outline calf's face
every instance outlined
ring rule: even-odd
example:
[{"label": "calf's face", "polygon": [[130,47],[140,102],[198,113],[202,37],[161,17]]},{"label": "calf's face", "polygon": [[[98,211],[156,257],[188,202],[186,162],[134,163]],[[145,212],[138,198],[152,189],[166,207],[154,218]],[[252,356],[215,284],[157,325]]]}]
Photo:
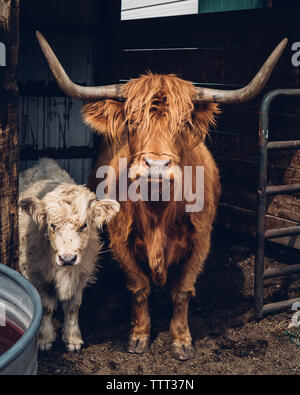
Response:
[{"label": "calf's face", "polygon": [[108,223],[113,216],[117,214],[120,208],[119,203],[113,200],[108,200],[97,201],[95,195],[83,187],[77,186],[64,189],[57,188],[53,191],[49,193],[41,200],[35,197],[26,198],[20,201],[20,206],[26,213],[30,215],[35,223],[36,223],[49,239],[52,248],[55,253],[55,263],[61,266],[68,266],[79,265],[82,261],[82,257],[85,250],[88,246],[89,241],[98,242],[98,233],[97,229],[101,229],[104,223]]}]

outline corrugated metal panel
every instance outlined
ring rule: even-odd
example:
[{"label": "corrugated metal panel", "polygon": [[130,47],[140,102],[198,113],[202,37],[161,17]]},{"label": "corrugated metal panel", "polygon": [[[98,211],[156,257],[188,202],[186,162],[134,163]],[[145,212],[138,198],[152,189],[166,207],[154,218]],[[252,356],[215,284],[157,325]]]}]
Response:
[{"label": "corrugated metal panel", "polygon": [[267,6],[267,0],[122,0],[122,9],[121,18],[122,20],[135,19],[141,19],[157,17],[194,14],[200,13],[217,12],[239,10],[245,9],[262,8]]},{"label": "corrugated metal panel", "polygon": [[133,9],[156,6],[156,5],[160,5],[168,3],[174,3],[180,1],[184,1],[182,0],[122,0],[122,11]]},{"label": "corrugated metal panel", "polygon": [[92,147],[92,135],[88,128],[83,125],[80,113],[83,102],[63,97],[29,97],[21,97],[20,112],[21,127],[20,138],[21,146],[31,146],[35,149],[56,148],[75,146],[88,146]]},{"label": "corrugated metal panel", "polygon": [[[47,34],[47,39],[53,48],[55,48],[55,52],[66,71],[75,81],[85,83],[92,83],[94,74],[93,65],[93,51],[94,43],[90,36],[60,35]],[[46,81],[44,82],[54,81],[54,77],[50,71],[49,67],[42,54],[34,33],[22,33],[20,41],[20,47],[18,73],[18,79],[25,82],[40,81]]]},{"label": "corrugated metal panel", "polygon": [[245,9],[262,8],[266,6],[266,0],[199,0],[199,13],[217,12],[226,11],[240,10]]},{"label": "corrugated metal panel", "polygon": [[[67,148],[73,146],[93,146],[93,137],[91,132],[82,122],[80,113],[83,102],[63,97],[39,96],[22,96],[20,102],[20,141],[21,147],[31,146],[35,149],[60,148]],[[93,62],[93,55],[94,47],[92,37],[77,36],[60,36],[46,35],[53,46],[58,57],[73,80],[79,83],[89,85],[93,84],[94,77]],[[29,90],[31,85],[40,83],[45,86],[54,79],[45,60],[36,42],[35,35],[29,33],[22,36],[20,51],[20,56],[18,80],[25,84]],[[59,163],[70,173],[77,183],[86,183],[91,169],[92,159],[71,159],[69,160],[60,160]],[[21,165],[21,171],[29,167],[35,162],[25,160]]]},{"label": "corrugated metal panel", "polygon": [[141,19],[159,17],[180,15],[197,14],[198,12],[198,0],[157,0],[153,1],[147,0],[122,0],[122,7],[121,18],[122,20],[137,19]]}]

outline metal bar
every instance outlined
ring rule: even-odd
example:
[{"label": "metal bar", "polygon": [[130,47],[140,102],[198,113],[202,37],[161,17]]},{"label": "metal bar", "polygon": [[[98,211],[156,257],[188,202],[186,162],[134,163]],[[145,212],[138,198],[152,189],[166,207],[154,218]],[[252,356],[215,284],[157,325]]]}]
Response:
[{"label": "metal bar", "polygon": [[259,147],[260,157],[259,174],[257,198],[257,215],[256,244],[255,278],[255,285],[254,283],[255,293],[254,297],[255,301],[255,314],[257,318],[262,318],[263,314],[263,298],[264,294],[263,289],[264,285],[263,281],[265,246],[265,223],[266,201],[267,173],[267,160],[268,152],[267,148],[268,140],[268,127],[269,121],[268,116],[269,102],[273,99],[267,95],[264,99],[261,106],[259,129]]},{"label": "metal bar", "polygon": [[293,140],[289,141],[279,141],[269,142],[267,147],[269,151],[270,150],[280,150],[293,149],[300,148],[300,140]]},{"label": "metal bar", "polygon": [[300,192],[300,184],[290,184],[288,185],[270,186],[269,185],[266,189],[266,193],[269,195],[276,194],[286,194],[291,193]]},{"label": "metal bar", "polygon": [[300,273],[300,264],[296,264],[296,265],[287,266],[279,269],[277,268],[271,268],[267,269],[264,273],[264,279],[279,277],[291,274]]},{"label": "metal bar", "polygon": [[292,227],[275,229],[270,229],[266,231],[265,232],[265,238],[267,239],[271,239],[283,237],[300,234],[300,226],[296,226]]},{"label": "metal bar", "polygon": [[263,306],[263,314],[268,314],[279,311],[284,310],[291,307],[294,303],[299,302],[300,302],[300,298],[293,298],[295,299],[291,299],[278,302],[274,303],[267,304]]}]

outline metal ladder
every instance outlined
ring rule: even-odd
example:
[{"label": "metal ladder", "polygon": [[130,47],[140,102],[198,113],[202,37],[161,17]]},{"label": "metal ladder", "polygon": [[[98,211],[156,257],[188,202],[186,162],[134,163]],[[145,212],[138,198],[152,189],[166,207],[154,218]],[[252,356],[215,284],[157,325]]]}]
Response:
[{"label": "metal ladder", "polygon": [[269,142],[269,112],[270,106],[274,99],[279,96],[300,96],[300,89],[280,89],[269,92],[262,101],[260,111],[259,142],[260,163],[259,170],[259,178],[257,196],[257,217],[256,240],[255,281],[255,314],[256,318],[260,319],[266,314],[285,309],[300,301],[300,297],[264,305],[263,301],[264,295],[264,279],[273,278],[296,273],[300,273],[300,264],[288,266],[281,269],[269,269],[265,270],[264,266],[265,248],[265,240],[300,234],[300,226],[285,228],[265,230],[265,223],[267,196],[278,194],[287,194],[300,192],[300,184],[296,184],[275,186],[267,186],[267,163],[269,150],[290,150],[300,148],[300,140]]}]

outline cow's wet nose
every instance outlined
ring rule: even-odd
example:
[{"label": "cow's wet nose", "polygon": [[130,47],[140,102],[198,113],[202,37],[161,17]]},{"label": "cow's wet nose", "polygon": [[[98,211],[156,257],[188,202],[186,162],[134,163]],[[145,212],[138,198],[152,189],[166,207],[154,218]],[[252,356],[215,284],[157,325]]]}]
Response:
[{"label": "cow's wet nose", "polygon": [[171,161],[170,159],[158,160],[150,158],[144,157],[144,165],[149,168],[154,167],[165,168],[170,166]]},{"label": "cow's wet nose", "polygon": [[62,265],[70,266],[74,265],[77,259],[77,255],[76,255],[69,254],[59,255],[59,259]]}]

